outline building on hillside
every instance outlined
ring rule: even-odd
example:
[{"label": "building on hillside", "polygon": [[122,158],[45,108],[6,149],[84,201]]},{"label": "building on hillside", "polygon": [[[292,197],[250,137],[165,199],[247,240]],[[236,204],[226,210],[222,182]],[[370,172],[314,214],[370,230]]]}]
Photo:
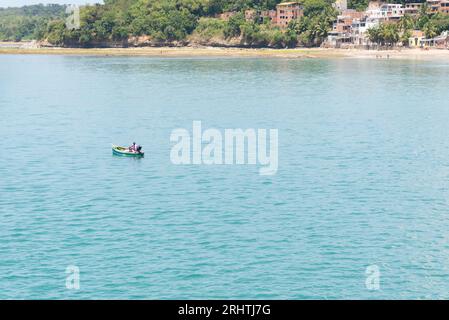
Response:
[{"label": "building on hillside", "polygon": [[421,45],[421,41],[425,39],[425,37],[424,32],[423,32],[420,30],[413,30],[412,33],[411,37],[408,40],[409,47],[420,47]]},{"label": "building on hillside", "polygon": [[428,7],[428,13],[436,13],[449,14],[449,0],[426,0]]},{"label": "building on hillside", "polygon": [[277,14],[276,10],[270,10],[266,11],[262,11],[261,13],[261,17],[264,19],[268,19],[272,22],[270,23],[274,23],[276,22]]},{"label": "building on hillside", "polygon": [[[337,20],[334,22],[332,30],[328,33],[327,44],[332,47],[340,47],[344,44],[350,44],[356,41],[358,45],[362,43],[360,32],[365,28],[366,22],[366,16],[364,12],[359,12],[352,9],[348,9],[341,12],[341,14],[337,16]],[[357,37],[357,40],[353,39]]]},{"label": "building on hillside", "polygon": [[341,33],[350,33],[353,19],[352,17],[344,15],[338,15],[337,18],[336,22],[334,22],[332,31],[334,32]]},{"label": "building on hillside", "polygon": [[257,20],[262,23],[267,18],[274,25],[278,26],[282,28],[286,28],[291,21],[299,18],[303,16],[303,6],[298,2],[285,2],[277,5],[275,10],[261,10],[249,9],[245,11],[245,17],[246,21]]},{"label": "building on hillside", "polygon": [[352,23],[354,19],[360,19],[358,20],[364,19],[366,15],[365,14],[364,12],[360,12],[352,9],[347,9],[337,16],[337,20],[334,22],[332,31],[339,32],[350,32],[351,30]]},{"label": "building on hillside", "polygon": [[[334,22],[332,31],[328,33],[328,37],[326,45],[333,47],[366,46],[371,44],[368,35],[367,31],[372,28],[377,26],[381,23],[390,22],[395,22],[404,16],[405,8],[400,4],[388,3],[384,3],[380,1],[370,1],[367,10],[364,12],[360,12],[350,9],[344,10],[337,16],[337,20]],[[415,8],[410,5],[410,9]]]},{"label": "building on hillside", "polygon": [[267,18],[270,19],[271,22],[276,21],[276,10],[269,10],[267,11],[262,11],[261,15],[263,18]]},{"label": "building on hillside", "polygon": [[404,7],[404,14],[408,14],[409,15],[414,16],[418,15],[423,5],[423,3],[417,3],[413,2],[411,3],[406,3]]},{"label": "building on hillside", "polygon": [[364,17],[360,19],[354,19],[352,24],[351,31],[351,43],[352,43],[359,46],[364,46],[369,45],[369,39],[367,34],[367,30],[371,28],[375,27],[379,25],[379,20],[377,19],[373,19],[365,17]]},{"label": "building on hillside", "polygon": [[404,9],[402,5],[403,4],[398,4],[382,3],[378,8],[370,9],[367,10],[366,13],[368,17],[374,19],[378,19],[381,21],[393,21],[398,20],[402,17],[404,16]]},{"label": "building on hillside", "polygon": [[325,46],[335,48],[340,48],[345,45],[350,45],[352,40],[351,35],[350,33],[341,33],[333,31],[329,31],[328,34],[326,41]]},{"label": "building on hillside", "polygon": [[285,3],[280,3],[276,5],[276,20],[275,24],[280,27],[282,28],[286,28],[290,22],[290,21],[295,20],[303,16],[304,14],[303,6],[298,2],[283,2]]},{"label": "building on hillside", "polygon": [[[382,23],[396,23],[406,14],[414,16],[419,14],[423,6],[422,0],[410,0],[414,2],[409,2],[404,5],[395,3],[386,3],[379,1],[370,1],[366,12],[358,12],[354,10],[342,10],[333,25],[333,29],[328,33],[328,37],[325,45],[332,47],[342,47],[365,46],[371,45],[368,35],[368,30]],[[408,40],[409,47],[425,47],[448,48],[449,36],[449,32],[446,32],[439,36],[431,39],[426,39],[422,31],[414,30]],[[429,12],[434,13],[449,13],[449,0],[423,0],[428,2]]]},{"label": "building on hillside", "polygon": [[276,10],[264,10],[260,11],[252,9],[250,9],[245,11],[245,17],[246,21],[249,21],[257,19],[259,23],[263,23],[264,19],[269,19],[270,22],[274,24],[276,23]]},{"label": "building on hillside", "polygon": [[440,7],[441,0],[427,0],[428,7],[428,11],[431,13],[437,13],[439,11]]},{"label": "building on hillside", "polygon": [[439,12],[443,14],[449,14],[449,0],[444,0],[440,2],[440,5]]}]

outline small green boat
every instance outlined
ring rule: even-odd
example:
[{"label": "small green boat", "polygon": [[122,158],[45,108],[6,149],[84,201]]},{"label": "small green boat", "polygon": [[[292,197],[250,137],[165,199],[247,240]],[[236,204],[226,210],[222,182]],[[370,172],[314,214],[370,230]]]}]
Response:
[{"label": "small green boat", "polygon": [[144,157],[144,152],[135,152],[129,151],[129,149],[130,148],[113,145],[112,144],[112,149],[113,155],[123,156],[132,157]]}]

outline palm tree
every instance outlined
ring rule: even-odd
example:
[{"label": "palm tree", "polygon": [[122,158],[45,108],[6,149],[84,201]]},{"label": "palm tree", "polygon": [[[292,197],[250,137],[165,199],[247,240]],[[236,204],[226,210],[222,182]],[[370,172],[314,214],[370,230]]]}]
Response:
[{"label": "palm tree", "polygon": [[393,46],[398,42],[400,37],[399,34],[398,28],[396,24],[383,24],[381,27],[381,32],[382,36],[385,41],[389,46]]},{"label": "palm tree", "polygon": [[398,27],[400,35],[400,39],[399,39],[403,46],[408,46],[409,42],[409,40],[408,39],[412,36],[411,29],[412,31],[415,27],[415,22],[414,18],[410,15],[407,14],[402,17],[401,18],[398,23]]},{"label": "palm tree", "polygon": [[435,24],[433,22],[429,21],[424,27],[423,30],[427,38],[434,38],[437,34],[437,28]]},{"label": "palm tree", "polygon": [[412,32],[410,30],[407,30],[403,31],[400,37],[400,42],[402,42],[402,45],[405,46],[409,46],[409,38],[412,37]]},{"label": "palm tree", "polygon": [[427,2],[424,2],[420,8],[419,17],[416,22],[416,25],[418,29],[422,29],[425,25],[430,19],[429,11],[429,7]]},{"label": "palm tree", "polygon": [[329,29],[329,26],[327,22],[326,21],[321,19],[314,27],[313,30],[314,36],[315,34],[315,39],[318,43],[316,44],[320,44],[326,37]]},{"label": "palm tree", "polygon": [[368,38],[371,41],[369,42],[375,43],[378,45],[382,42],[383,38],[382,40],[381,30],[379,26],[375,26],[375,27],[370,28],[367,30]]},{"label": "palm tree", "polygon": [[399,20],[398,25],[401,31],[405,32],[405,31],[413,29],[415,24],[412,16],[408,14],[406,14]]},{"label": "palm tree", "polygon": [[428,16],[429,16],[429,6],[427,2],[423,2],[420,8],[419,16],[421,17]]}]

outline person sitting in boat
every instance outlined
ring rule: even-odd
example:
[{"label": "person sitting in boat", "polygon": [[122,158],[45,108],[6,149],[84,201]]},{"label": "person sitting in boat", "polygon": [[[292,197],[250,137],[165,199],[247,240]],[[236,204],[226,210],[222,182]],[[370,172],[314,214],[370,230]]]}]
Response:
[{"label": "person sitting in boat", "polygon": [[133,142],[133,144],[129,147],[129,151],[132,152],[137,152],[137,146],[135,142]]},{"label": "person sitting in boat", "polygon": [[137,153],[141,153],[142,147],[141,145],[137,145],[135,150],[136,150]]}]

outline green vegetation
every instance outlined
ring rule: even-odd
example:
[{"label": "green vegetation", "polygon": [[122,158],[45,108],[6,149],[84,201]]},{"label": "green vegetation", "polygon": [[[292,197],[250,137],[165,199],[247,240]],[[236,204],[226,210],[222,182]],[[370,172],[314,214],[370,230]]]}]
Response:
[{"label": "green vegetation", "polygon": [[243,23],[240,27],[243,42],[248,45],[255,46],[265,47],[266,46],[277,48],[292,47],[296,46],[297,42],[297,35],[289,29],[285,30],[285,31],[273,26],[268,22],[262,24],[258,24],[255,22],[252,21]]},{"label": "green vegetation", "polygon": [[59,5],[49,5],[45,6],[41,4],[37,5],[26,6],[19,8],[0,8],[0,40],[17,41],[43,38],[46,34],[48,23],[53,20],[62,18],[64,15],[66,7]]},{"label": "green vegetation", "polygon": [[369,1],[370,0],[348,0],[347,4],[349,9],[354,9],[358,11],[362,11],[366,9],[368,5]]},{"label": "green vegetation", "polygon": [[225,0],[227,1],[219,0],[211,0],[206,2],[209,9],[208,13],[214,14],[222,12],[231,11],[242,11],[246,9],[250,9],[253,8],[259,10],[267,10],[274,9],[277,4],[284,1],[278,0]]},{"label": "green vegetation", "polygon": [[[437,14],[430,18],[428,22],[424,25],[423,30],[426,34],[426,36],[430,38],[435,36],[431,36],[430,34],[440,35],[443,31],[445,31],[449,30],[449,15],[447,15]],[[429,31],[432,30],[432,32]]]},{"label": "green vegetation", "polygon": [[368,36],[370,41],[381,45],[392,46],[399,42],[400,38],[400,32],[399,28],[397,24],[382,24],[378,26],[368,30]]},{"label": "green vegetation", "polygon": [[[7,9],[8,15],[0,15],[0,40],[13,40],[32,39],[45,40],[54,45],[74,47],[91,47],[116,44],[125,46],[132,37],[144,36],[156,45],[183,43],[193,40],[205,43],[214,39],[224,44],[229,43],[236,45],[260,47],[265,46],[278,48],[295,46],[299,43],[310,46],[319,45],[327,35],[336,16],[336,12],[331,5],[333,0],[304,0],[306,16],[292,23],[285,30],[273,25],[267,18],[263,19],[256,14],[253,20],[247,21],[244,15],[245,9],[254,9],[256,13],[262,10],[274,10],[282,0],[105,0],[103,5],[85,6],[80,9],[80,29],[70,30],[65,27],[64,6],[34,6],[17,9]],[[227,21],[216,18],[217,14],[231,11],[236,13]],[[30,15],[23,14],[26,12],[35,11]]]},{"label": "green vegetation", "polygon": [[370,41],[379,45],[388,46],[393,46],[400,42],[405,46],[409,45],[408,44],[408,40],[412,34],[412,30],[415,29],[416,21],[413,17],[409,15],[405,15],[400,19],[398,23],[385,23],[373,28],[367,30]]},{"label": "green vegetation", "polygon": [[330,30],[333,22],[336,18],[338,12],[331,6],[332,2],[325,0],[309,0],[304,3],[304,17],[297,21],[292,21],[288,28],[292,30],[298,35],[301,43],[306,46],[320,45],[327,36],[328,31]]},{"label": "green vegetation", "polygon": [[199,19],[198,24],[194,32],[194,34],[200,39],[207,42],[214,38],[219,39],[224,39],[224,31],[227,25],[225,21],[213,18],[203,17]]},{"label": "green vegetation", "polygon": [[[16,41],[33,39],[45,40],[54,45],[72,47],[93,47],[138,45],[144,42],[154,45],[171,45],[191,43],[218,43],[222,45],[239,45],[244,46],[281,48],[299,46],[319,46],[327,36],[337,15],[336,11],[332,6],[333,0],[303,0],[304,16],[297,20],[291,21],[287,28],[282,29],[271,23],[268,18],[259,15],[260,10],[274,10],[282,0],[104,0],[104,4],[80,7],[80,28],[71,30],[66,27],[65,6],[53,5],[40,5],[17,8],[0,9],[0,40]],[[394,45],[399,42],[407,43],[407,37],[413,29],[422,29],[429,37],[449,29],[449,17],[438,14],[432,15],[428,14],[425,5],[420,15],[416,18],[406,17],[397,25],[382,25],[370,31],[370,38],[383,45]],[[349,8],[366,9],[367,0],[349,0]],[[254,19],[246,20],[244,12],[248,9],[255,9]],[[226,21],[215,17],[224,12],[235,13]]]},{"label": "green vegetation", "polygon": [[407,15],[401,18],[397,24],[389,23],[385,23],[368,30],[368,36],[371,42],[384,46],[393,46],[399,43],[401,43],[406,46],[408,45],[408,39],[411,35],[413,30],[422,30],[427,38],[432,38],[440,34],[444,31],[449,30],[449,15],[435,14],[429,14],[427,10],[427,3],[423,7],[419,16],[415,17]]}]

